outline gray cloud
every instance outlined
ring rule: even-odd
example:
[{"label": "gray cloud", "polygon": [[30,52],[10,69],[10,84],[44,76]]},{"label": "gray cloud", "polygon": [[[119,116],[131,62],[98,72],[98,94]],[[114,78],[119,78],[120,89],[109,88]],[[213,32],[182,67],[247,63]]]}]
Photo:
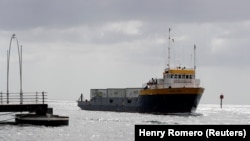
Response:
[{"label": "gray cloud", "polygon": [[14,0],[12,1],[1,1],[0,6],[1,28],[9,30],[10,29],[23,29],[39,27],[66,27],[75,26],[83,24],[100,24],[100,22],[115,21],[119,21],[138,20],[150,22],[179,23],[177,22],[184,23],[219,22],[226,22],[239,21],[249,19],[248,15],[249,11],[248,7],[249,3],[247,0],[233,1],[224,0],[219,2],[215,0],[206,1],[196,0],[187,1],[183,0],[179,1],[173,0],[158,0],[154,1],[150,0],[136,0],[138,1],[130,0],[124,1],[110,0],[106,1],[84,0],[75,0],[71,1],[59,0],[45,0],[41,1],[35,0]]},{"label": "gray cloud", "polygon": [[[0,39],[1,55],[0,66],[6,66],[6,53],[11,35],[15,33],[23,46],[24,54],[24,77],[26,89],[46,89],[52,93],[53,98],[59,97],[64,94],[64,97],[73,99],[77,97],[84,87],[87,98],[90,88],[120,87],[139,86],[149,78],[154,77],[161,77],[162,71],[166,65],[167,59],[168,33],[168,28],[172,28],[171,36],[176,40],[171,49],[172,53],[181,52],[171,61],[176,62],[177,58],[187,64],[192,64],[191,60],[193,45],[196,44],[197,48],[197,64],[200,69],[205,72],[201,77],[209,93],[216,93],[221,89],[220,84],[213,82],[219,80],[226,84],[228,80],[224,80],[227,76],[220,79],[220,75],[225,71],[231,72],[229,68],[242,67],[241,77],[249,71],[249,39],[250,23],[248,6],[250,2],[246,0],[235,1],[223,0],[219,1],[213,0],[208,1],[202,0],[167,0],[129,0],[125,1],[113,0],[102,1],[88,0],[74,0],[70,1],[62,0],[12,0],[8,1],[0,1]],[[4,78],[5,70],[1,70],[1,78]],[[5,84],[3,79],[1,82],[3,91]],[[234,76],[235,82],[239,82],[238,78]],[[206,70],[213,70],[212,74]],[[232,69],[232,73],[238,72]],[[71,93],[76,95],[67,95]],[[213,83],[218,85],[211,85]]]}]

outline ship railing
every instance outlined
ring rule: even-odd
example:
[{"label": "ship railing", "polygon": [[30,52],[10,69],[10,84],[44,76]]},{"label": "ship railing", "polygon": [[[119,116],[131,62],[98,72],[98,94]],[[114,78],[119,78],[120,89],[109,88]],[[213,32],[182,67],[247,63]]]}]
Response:
[{"label": "ship railing", "polygon": [[19,93],[21,92],[17,93],[6,93],[0,92],[0,105],[13,104],[43,104],[47,103],[48,97],[47,99],[47,95],[46,93],[48,92],[25,92]]}]

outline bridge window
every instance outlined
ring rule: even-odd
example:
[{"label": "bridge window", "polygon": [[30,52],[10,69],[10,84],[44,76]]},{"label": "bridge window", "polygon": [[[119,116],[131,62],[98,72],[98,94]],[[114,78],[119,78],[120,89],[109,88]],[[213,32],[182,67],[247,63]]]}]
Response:
[{"label": "bridge window", "polygon": [[177,74],[176,73],[174,78],[177,78]]},{"label": "bridge window", "polygon": [[185,79],[185,75],[182,75],[182,79]]}]

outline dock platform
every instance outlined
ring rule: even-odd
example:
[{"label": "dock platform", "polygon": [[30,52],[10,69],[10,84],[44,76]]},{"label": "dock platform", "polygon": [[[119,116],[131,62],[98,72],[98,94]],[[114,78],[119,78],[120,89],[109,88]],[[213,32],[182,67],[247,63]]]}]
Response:
[{"label": "dock platform", "polygon": [[48,104],[6,104],[4,105],[0,105],[0,112],[29,112],[44,113],[45,111],[45,114],[48,108]]},{"label": "dock platform", "polygon": [[[53,109],[48,107],[46,103],[47,98],[46,92],[23,92],[22,83],[22,67],[23,69],[22,60],[22,47],[23,46],[19,47],[19,43],[17,39],[16,34],[12,34],[11,38],[10,39],[9,49],[7,51],[7,85],[6,93],[0,92],[0,112],[28,112],[26,113],[16,114],[16,123],[19,124],[25,124],[46,125],[52,125],[50,126],[57,125],[55,126],[64,125],[68,125],[68,117],[62,117],[57,115],[53,115]],[[19,65],[20,79],[20,92],[14,93],[10,93],[9,88],[9,78],[11,53],[11,49],[12,41],[13,41],[15,40],[17,44]],[[2,121],[6,121],[7,120],[2,120],[0,123],[4,123]]]},{"label": "dock platform", "polygon": [[69,117],[65,116],[53,115],[53,110],[52,108],[48,108],[48,104],[46,104],[46,97],[45,92],[40,92],[42,93],[35,92],[34,94],[28,93],[30,94],[23,94],[22,92],[22,95],[14,93],[10,94],[2,93],[0,93],[0,112],[23,112],[20,114],[16,114],[15,117],[15,125],[22,124],[42,125],[49,126],[57,126],[68,125],[68,123]]}]

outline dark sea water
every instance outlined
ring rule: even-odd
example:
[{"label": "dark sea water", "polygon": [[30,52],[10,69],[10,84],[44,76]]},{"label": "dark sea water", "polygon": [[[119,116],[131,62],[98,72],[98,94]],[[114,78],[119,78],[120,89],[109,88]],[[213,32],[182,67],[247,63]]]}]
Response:
[{"label": "dark sea water", "polygon": [[[95,111],[84,111],[77,107],[77,103],[74,101],[60,101],[54,100],[49,102],[49,107],[52,107],[55,115],[65,116],[69,116],[69,125],[67,126],[52,127],[28,125],[22,125],[0,124],[0,141],[78,141],[134,141],[134,125],[139,124],[155,124],[159,125],[172,124],[245,124],[250,124],[250,105],[223,105],[222,110],[219,105],[215,104],[200,104],[196,112],[192,115],[154,115],[150,114],[128,113],[107,112]],[[1,112],[0,120],[3,121],[9,119],[14,122],[13,115],[4,115]]]}]

